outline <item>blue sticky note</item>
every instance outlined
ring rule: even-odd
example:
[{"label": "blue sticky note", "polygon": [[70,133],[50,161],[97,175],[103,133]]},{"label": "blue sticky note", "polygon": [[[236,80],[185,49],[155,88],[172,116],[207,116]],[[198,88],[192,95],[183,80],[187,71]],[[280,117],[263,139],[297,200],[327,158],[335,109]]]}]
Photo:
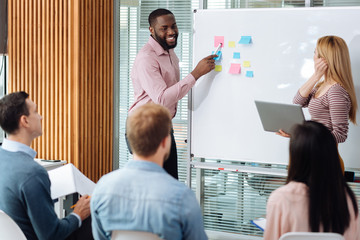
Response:
[{"label": "blue sticky note", "polygon": [[241,36],[241,38],[239,42],[237,43],[242,44],[249,44],[253,41],[252,40],[251,36]]},{"label": "blue sticky note", "polygon": [[240,52],[234,52],[233,54],[233,58],[236,59],[240,59]]},{"label": "blue sticky note", "polygon": [[[214,57],[214,61],[215,60],[217,61],[221,59],[222,55],[222,51],[218,51],[217,53],[218,57]],[[212,51],[212,54],[214,54],[214,51]]]},{"label": "blue sticky note", "polygon": [[248,77],[252,78],[253,76],[253,71],[246,71],[246,77]]}]

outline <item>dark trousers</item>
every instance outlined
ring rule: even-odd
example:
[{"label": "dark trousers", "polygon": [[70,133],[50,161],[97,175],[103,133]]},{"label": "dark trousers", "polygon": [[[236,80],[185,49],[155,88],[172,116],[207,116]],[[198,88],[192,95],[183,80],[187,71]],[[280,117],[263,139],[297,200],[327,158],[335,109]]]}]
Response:
[{"label": "dark trousers", "polygon": [[82,223],[81,227],[74,231],[66,240],[90,240],[94,239],[92,234],[91,221],[91,216],[87,217]]},{"label": "dark trousers", "polygon": [[[164,163],[164,164],[163,168],[172,176],[176,179],[178,179],[178,166],[177,162],[178,162],[177,154],[176,141],[175,143],[174,132],[172,128],[171,133],[171,148],[169,157]],[[128,140],[126,134],[125,135],[126,142],[130,153],[132,154],[132,151],[128,142]]]}]

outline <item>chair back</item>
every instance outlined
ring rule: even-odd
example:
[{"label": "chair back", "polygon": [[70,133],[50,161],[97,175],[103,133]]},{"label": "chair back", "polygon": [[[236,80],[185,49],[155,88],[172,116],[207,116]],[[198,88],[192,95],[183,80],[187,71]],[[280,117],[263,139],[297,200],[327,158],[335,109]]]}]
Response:
[{"label": "chair back", "polygon": [[114,240],[145,240],[143,239],[150,240],[162,240],[156,234],[148,232],[136,231],[131,231],[119,230],[115,230],[117,231],[112,231],[112,235],[111,239]]},{"label": "chair back", "polygon": [[3,240],[15,240],[13,239],[20,240],[26,240],[26,238],[24,234],[20,228],[15,222],[12,218],[9,217],[6,213],[1,210],[0,211],[0,239]]},{"label": "chair back", "polygon": [[282,235],[279,240],[344,240],[344,237],[341,235],[337,233],[332,233],[314,232],[289,232]]}]

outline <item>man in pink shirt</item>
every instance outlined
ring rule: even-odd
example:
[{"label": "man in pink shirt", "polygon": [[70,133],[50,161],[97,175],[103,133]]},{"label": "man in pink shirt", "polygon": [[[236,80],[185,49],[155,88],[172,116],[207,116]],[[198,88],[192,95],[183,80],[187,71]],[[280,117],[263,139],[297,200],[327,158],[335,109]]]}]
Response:
[{"label": "man in pink shirt", "polygon": [[[150,14],[148,19],[150,27],[149,28],[151,35],[148,42],[139,52],[135,60],[131,73],[131,78],[133,83],[134,93],[134,104],[129,108],[129,113],[136,108],[149,102],[153,102],[165,106],[170,112],[172,119],[176,114],[178,101],[184,97],[195,84],[196,80],[202,76],[215,68],[215,62],[213,58],[218,55],[210,55],[201,60],[197,65],[193,71],[180,81],[179,60],[174,51],[177,44],[178,30],[174,15],[168,9],[157,9]],[[177,153],[175,140],[172,130],[172,144],[170,156],[164,164],[164,169],[175,178],[178,179],[177,160]]]}]

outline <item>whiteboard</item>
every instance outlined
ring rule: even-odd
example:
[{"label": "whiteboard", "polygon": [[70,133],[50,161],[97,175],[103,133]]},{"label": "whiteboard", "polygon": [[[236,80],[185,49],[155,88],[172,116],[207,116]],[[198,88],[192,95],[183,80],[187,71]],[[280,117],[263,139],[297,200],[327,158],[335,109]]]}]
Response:
[{"label": "whiteboard", "polygon": [[[213,71],[198,80],[192,91],[190,109],[191,119],[190,150],[194,157],[278,164],[287,164],[289,139],[278,136],[274,133],[264,131],[254,103],[254,99],[283,103],[291,103],[294,96],[299,88],[313,73],[313,56],[317,39],[325,35],[336,35],[341,37],[347,42],[350,51],[354,81],[359,107],[360,91],[360,23],[360,7],[343,8],[248,9],[214,10],[199,10],[194,13],[194,34],[193,38],[194,56],[194,66],[203,58],[215,50],[214,36],[224,36],[224,47],[222,51],[222,59],[216,63],[222,66],[222,72]],[[360,168],[360,127],[350,123],[348,138],[346,142],[339,145],[340,153],[345,163],[345,168]],[[231,63],[238,63],[242,65],[240,74],[230,74],[229,70]],[[252,40],[250,44],[238,44],[242,36],[251,36]],[[233,52],[240,52],[240,59],[233,59]],[[246,77],[246,71],[253,71],[253,77]],[[229,41],[236,41],[235,47],[229,47]],[[250,61],[250,67],[244,67],[244,61]],[[358,111],[357,119],[360,124],[360,115]]]}]

